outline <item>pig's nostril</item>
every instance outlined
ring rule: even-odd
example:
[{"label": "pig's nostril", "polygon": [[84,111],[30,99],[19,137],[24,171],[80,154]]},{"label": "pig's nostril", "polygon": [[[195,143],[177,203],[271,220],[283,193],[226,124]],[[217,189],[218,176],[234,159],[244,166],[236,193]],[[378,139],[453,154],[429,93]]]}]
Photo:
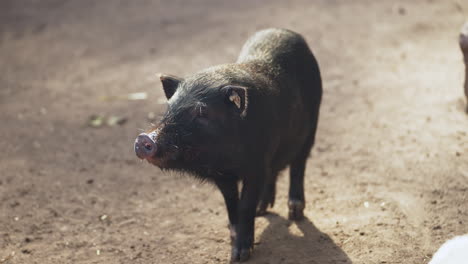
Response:
[{"label": "pig's nostril", "polygon": [[152,145],[148,143],[145,143],[144,148],[145,146],[146,150],[150,151],[152,149]]}]

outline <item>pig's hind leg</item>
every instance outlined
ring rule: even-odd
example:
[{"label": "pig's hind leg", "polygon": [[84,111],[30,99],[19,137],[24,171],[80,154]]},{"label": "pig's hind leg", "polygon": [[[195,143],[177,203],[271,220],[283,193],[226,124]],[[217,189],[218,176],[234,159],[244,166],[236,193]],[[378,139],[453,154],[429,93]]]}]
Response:
[{"label": "pig's hind leg", "polygon": [[[290,163],[290,183],[288,205],[289,210],[288,217],[291,220],[298,221],[303,219],[304,215],[303,211],[305,207],[304,182],[304,177],[307,159],[314,144],[316,128],[316,124],[311,131],[311,134],[303,146],[302,151],[300,151],[295,160]],[[317,124],[316,119],[312,123]]]},{"label": "pig's hind leg", "polygon": [[288,206],[289,210],[288,217],[291,220],[302,220],[304,216],[303,211],[305,207],[304,186],[304,178],[305,166],[307,158],[300,158],[302,159],[297,159],[291,163],[290,168],[290,182],[289,195]]},{"label": "pig's hind leg", "polygon": [[272,177],[274,178],[270,180],[270,182],[265,185],[264,189],[260,198],[259,204],[258,206],[256,215],[258,216],[262,216],[266,214],[267,214],[267,209],[268,207],[272,208],[273,207],[275,202],[276,184],[276,177]]},{"label": "pig's hind leg", "polygon": [[[265,172],[264,185],[262,186],[256,213],[256,216],[262,216],[267,214],[267,207],[273,208],[275,201],[276,187],[276,183],[279,172],[284,168],[279,167],[270,165],[265,165]],[[273,145],[268,153],[275,153],[277,146]],[[278,162],[272,161],[267,164],[279,164]]]}]

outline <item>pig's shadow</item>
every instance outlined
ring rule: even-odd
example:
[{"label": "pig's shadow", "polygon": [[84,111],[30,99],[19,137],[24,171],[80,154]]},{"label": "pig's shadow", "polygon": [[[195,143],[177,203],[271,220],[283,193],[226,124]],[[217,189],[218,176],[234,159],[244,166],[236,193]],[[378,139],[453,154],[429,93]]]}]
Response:
[{"label": "pig's shadow", "polygon": [[[260,237],[260,244],[256,245],[252,260],[255,263],[315,263],[319,264],[330,263],[339,263],[348,264],[352,263],[346,253],[340,249],[328,235],[318,230],[312,222],[308,218],[304,218],[302,221],[294,222],[288,220],[274,213],[270,213],[264,217],[269,221],[269,224]],[[289,229],[297,229],[292,231]]]}]

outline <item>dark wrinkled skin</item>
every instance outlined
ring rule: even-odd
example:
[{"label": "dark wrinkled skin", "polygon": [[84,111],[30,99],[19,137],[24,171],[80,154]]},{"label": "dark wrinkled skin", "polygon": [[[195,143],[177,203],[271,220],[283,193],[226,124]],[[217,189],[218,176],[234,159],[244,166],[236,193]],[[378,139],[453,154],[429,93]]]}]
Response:
[{"label": "dark wrinkled skin", "polygon": [[[306,161],[314,142],[322,93],[320,72],[316,61],[303,38],[294,32],[280,29],[268,29],[257,33],[247,41],[242,50],[237,62],[213,67],[183,79],[162,74],[161,79],[165,93],[168,98],[168,109],[160,123],[148,133],[153,133],[148,139],[146,134],[142,135],[144,139],[136,139],[135,150],[140,157],[163,169],[187,172],[200,178],[214,183],[220,190],[225,200],[229,218],[232,240],[232,261],[244,261],[249,259],[253,247],[255,214],[264,214],[269,206],[274,206],[275,186],[278,173],[290,165],[289,218],[296,221],[302,219],[305,202],[303,180]],[[239,193],[237,182],[242,182],[242,188]]]}]

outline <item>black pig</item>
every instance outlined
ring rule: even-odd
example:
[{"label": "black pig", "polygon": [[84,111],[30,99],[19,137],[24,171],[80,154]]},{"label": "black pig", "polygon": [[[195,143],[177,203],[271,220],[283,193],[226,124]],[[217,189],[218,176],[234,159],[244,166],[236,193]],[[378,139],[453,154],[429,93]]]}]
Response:
[{"label": "black pig", "polygon": [[[218,187],[224,198],[227,208],[233,245],[231,258],[235,261],[246,261],[250,256],[254,240],[254,221],[256,214],[264,214],[267,208],[274,205],[275,197],[275,186],[278,173],[290,165],[289,218],[293,220],[301,220],[305,206],[304,189],[304,173],[307,159],[313,145],[316,132],[322,93],[321,79],[318,64],[302,36],[289,30],[279,29],[266,29],[258,32],[246,42],[236,63],[226,64],[212,67],[183,79],[165,74],[160,77],[168,103],[168,108],[161,122],[149,132],[140,134],[135,141],[135,151],[138,157],[164,169],[186,172],[213,183]],[[238,182],[243,182],[239,196]]]}]

